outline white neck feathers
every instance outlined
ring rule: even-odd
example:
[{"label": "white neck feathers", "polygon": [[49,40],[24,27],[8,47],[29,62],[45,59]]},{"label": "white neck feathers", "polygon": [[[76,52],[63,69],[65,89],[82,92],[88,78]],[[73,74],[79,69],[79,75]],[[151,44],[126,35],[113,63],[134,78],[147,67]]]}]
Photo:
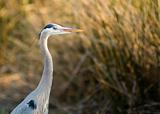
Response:
[{"label": "white neck feathers", "polygon": [[48,49],[47,43],[48,39],[48,37],[42,34],[40,38],[40,46],[42,54],[42,55],[44,58],[44,67],[42,77],[38,86],[37,89],[45,89],[41,91],[45,91],[46,90],[50,92],[50,88],[51,90],[53,75],[52,77],[53,73],[53,66],[52,57]]}]

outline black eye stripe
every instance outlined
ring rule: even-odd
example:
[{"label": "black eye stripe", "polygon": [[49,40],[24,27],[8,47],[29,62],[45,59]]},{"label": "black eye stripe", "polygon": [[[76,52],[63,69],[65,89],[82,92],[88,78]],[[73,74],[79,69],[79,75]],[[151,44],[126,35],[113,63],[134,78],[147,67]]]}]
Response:
[{"label": "black eye stripe", "polygon": [[49,28],[53,28],[55,30],[58,28],[56,26],[52,24],[49,24],[45,26],[44,29]]},{"label": "black eye stripe", "polygon": [[53,24],[49,24],[45,26],[44,29],[49,28],[53,28],[55,26]]}]

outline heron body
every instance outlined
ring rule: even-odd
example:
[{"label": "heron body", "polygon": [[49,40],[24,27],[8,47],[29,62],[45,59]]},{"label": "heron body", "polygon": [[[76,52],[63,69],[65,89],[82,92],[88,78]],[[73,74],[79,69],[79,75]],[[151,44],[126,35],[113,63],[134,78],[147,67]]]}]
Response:
[{"label": "heron body", "polygon": [[42,30],[40,34],[40,47],[44,60],[44,67],[41,80],[40,81],[36,89],[29,94],[11,113],[12,114],[48,114],[48,110],[49,98],[52,84],[53,74],[53,66],[52,57],[48,49],[47,42],[49,37],[53,35],[64,34],[70,33],[73,32],[80,32],[78,31],[80,30],[67,27],[63,27],[57,24],[47,24]]}]

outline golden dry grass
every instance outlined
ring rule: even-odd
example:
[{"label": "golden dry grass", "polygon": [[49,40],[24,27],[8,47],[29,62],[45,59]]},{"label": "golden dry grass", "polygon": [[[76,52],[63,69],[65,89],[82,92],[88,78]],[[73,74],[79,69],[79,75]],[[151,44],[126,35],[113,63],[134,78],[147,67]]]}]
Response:
[{"label": "golden dry grass", "polygon": [[[53,22],[68,26],[73,26],[84,29],[85,33],[76,34],[65,36],[59,36],[54,39],[50,39],[49,46],[55,62],[54,89],[51,94],[50,109],[54,109],[58,113],[76,113],[111,114],[147,114],[160,112],[160,86],[159,82],[160,78],[160,21],[160,1],[158,0],[104,0],[85,0],[77,1],[71,0],[61,1],[57,0],[45,1],[24,0],[20,1],[12,0],[10,3],[3,0],[0,3],[0,23],[1,27],[0,36],[0,71],[1,75],[12,74],[16,73],[21,74],[21,81],[30,85],[24,91],[19,88],[18,91],[13,91],[12,94],[21,93],[21,99],[23,99],[28,92],[35,88],[41,76],[42,64],[41,58],[38,45],[38,34],[44,24],[49,22]],[[9,110],[19,102],[19,100],[9,102],[6,98],[7,103],[2,109],[2,113],[4,113],[4,109]],[[0,107],[3,103],[0,97]],[[6,80],[12,80],[8,76]],[[13,88],[8,85],[7,89]],[[3,87],[2,82],[0,87]]]}]

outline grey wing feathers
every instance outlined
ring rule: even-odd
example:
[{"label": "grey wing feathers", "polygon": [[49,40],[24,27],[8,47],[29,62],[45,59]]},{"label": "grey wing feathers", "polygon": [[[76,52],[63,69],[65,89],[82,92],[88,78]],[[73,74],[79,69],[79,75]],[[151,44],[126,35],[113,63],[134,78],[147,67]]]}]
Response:
[{"label": "grey wing feathers", "polygon": [[30,107],[26,104],[25,104],[23,105],[22,105],[14,109],[11,113],[12,114],[23,114],[23,111],[24,113],[27,109],[28,108]]}]

